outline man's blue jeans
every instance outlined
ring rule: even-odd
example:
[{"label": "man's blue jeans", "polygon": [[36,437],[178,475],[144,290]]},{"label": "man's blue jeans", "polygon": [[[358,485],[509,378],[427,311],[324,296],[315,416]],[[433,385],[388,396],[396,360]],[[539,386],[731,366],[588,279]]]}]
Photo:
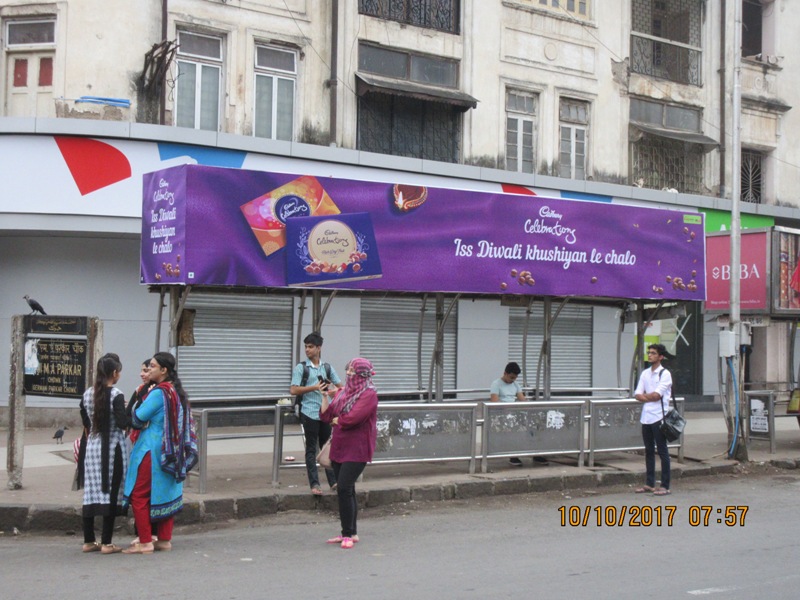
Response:
[{"label": "man's blue jeans", "polygon": [[670,458],[666,439],[660,429],[660,421],[652,424],[642,424],[642,434],[645,450],[646,476],[646,485],[650,487],[655,487],[655,458],[656,448],[661,461],[661,488],[670,489]]}]

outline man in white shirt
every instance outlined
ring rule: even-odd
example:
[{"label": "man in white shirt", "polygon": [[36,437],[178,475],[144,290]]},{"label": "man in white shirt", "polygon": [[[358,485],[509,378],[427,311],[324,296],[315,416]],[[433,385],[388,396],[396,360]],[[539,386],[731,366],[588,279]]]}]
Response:
[{"label": "man in white shirt", "polygon": [[[643,404],[640,421],[642,425],[642,433],[645,450],[646,474],[646,484],[634,491],[637,493],[652,493],[660,496],[670,494],[670,458],[666,438],[659,428],[664,414],[670,410],[672,379],[670,372],[661,365],[662,359],[671,357],[663,344],[650,344],[648,348],[648,360],[651,366],[642,373],[634,393],[635,399]],[[656,448],[661,460],[661,487],[655,488],[655,456]]]}]

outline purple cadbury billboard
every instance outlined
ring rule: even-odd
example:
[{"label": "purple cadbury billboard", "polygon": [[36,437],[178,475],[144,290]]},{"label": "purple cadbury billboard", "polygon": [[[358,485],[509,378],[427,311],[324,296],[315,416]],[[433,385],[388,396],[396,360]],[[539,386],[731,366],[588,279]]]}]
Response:
[{"label": "purple cadbury billboard", "polygon": [[183,165],[144,175],[141,283],[151,285],[175,284],[213,286],[294,287],[304,286],[406,292],[443,292],[695,300],[705,300],[705,240],[702,214],[593,202],[505,194],[190,165]]}]

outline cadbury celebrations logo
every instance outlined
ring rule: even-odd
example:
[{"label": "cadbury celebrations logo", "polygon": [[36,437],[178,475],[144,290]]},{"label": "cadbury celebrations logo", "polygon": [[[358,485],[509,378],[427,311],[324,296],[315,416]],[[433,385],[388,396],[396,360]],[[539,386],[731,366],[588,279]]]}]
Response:
[{"label": "cadbury celebrations logo", "polygon": [[[571,245],[577,242],[577,238],[575,229],[561,225],[563,215],[547,206],[542,206],[539,211],[539,215],[540,219],[527,219],[524,225],[524,231],[529,234],[545,234],[557,237],[562,238],[564,242]],[[555,223],[547,220],[549,219],[555,220]]]},{"label": "cadbury celebrations logo", "polygon": [[277,219],[285,225],[286,219],[294,217],[311,216],[311,209],[308,203],[304,198],[294,195],[286,195],[276,200],[274,207],[274,212]]},{"label": "cadbury celebrations logo", "polygon": [[170,206],[174,205],[175,199],[175,194],[168,189],[169,183],[163,178],[159,180],[158,189],[153,192],[153,203],[163,202],[167,202]]}]

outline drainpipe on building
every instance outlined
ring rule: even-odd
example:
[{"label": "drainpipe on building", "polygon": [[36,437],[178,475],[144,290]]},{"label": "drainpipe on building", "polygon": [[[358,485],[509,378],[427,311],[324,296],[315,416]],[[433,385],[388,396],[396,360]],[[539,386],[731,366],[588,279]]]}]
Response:
[{"label": "drainpipe on building", "polygon": [[338,22],[339,4],[338,0],[331,0],[331,70],[329,82],[330,104],[330,120],[329,129],[330,131],[329,146],[337,146],[337,112],[338,68],[338,31],[339,27]]},{"label": "drainpipe on building", "polygon": [[719,174],[719,197],[724,198],[726,195],[726,106],[727,99],[726,80],[726,70],[727,66],[726,55],[726,0],[721,0],[720,27],[720,59],[719,76],[720,80],[719,84],[720,88],[720,119]]},{"label": "drainpipe on building", "polygon": [[[162,28],[161,37],[161,42],[163,43],[167,40],[168,26],[168,0],[162,0],[161,30]],[[161,82],[161,93],[159,111],[159,124],[164,125],[166,116],[166,79],[167,73],[165,73],[165,80]]]}]

